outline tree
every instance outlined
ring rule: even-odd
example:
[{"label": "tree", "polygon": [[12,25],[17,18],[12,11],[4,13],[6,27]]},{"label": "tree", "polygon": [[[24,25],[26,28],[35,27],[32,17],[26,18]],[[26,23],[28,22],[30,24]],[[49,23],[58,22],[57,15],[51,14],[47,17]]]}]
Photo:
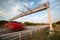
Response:
[{"label": "tree", "polygon": [[60,24],[60,21],[57,21],[56,24]]}]

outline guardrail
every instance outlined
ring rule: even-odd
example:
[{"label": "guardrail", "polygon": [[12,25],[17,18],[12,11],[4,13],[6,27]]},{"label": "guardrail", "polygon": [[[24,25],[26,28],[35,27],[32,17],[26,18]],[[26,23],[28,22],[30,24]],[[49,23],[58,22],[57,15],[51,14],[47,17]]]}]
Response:
[{"label": "guardrail", "polygon": [[[32,36],[32,34],[38,32],[36,31],[41,31],[39,30],[43,28],[40,27],[37,27],[33,28],[29,30],[22,31],[10,33],[6,34],[0,35],[0,40],[21,40],[23,38],[21,37],[28,36]],[[46,28],[45,26],[43,29]]]}]

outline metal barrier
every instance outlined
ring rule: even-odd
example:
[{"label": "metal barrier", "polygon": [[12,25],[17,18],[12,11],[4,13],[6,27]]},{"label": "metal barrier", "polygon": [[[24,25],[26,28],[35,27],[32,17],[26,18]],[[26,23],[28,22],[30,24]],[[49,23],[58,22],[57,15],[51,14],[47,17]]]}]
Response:
[{"label": "metal barrier", "polygon": [[[0,40],[22,40],[22,37],[26,36],[30,36],[31,38],[32,34],[32,33],[36,33],[37,31],[41,31],[39,30],[43,28],[40,27],[35,27],[29,30],[22,31],[10,33],[6,34],[0,35]],[[43,29],[46,28],[45,26]]]}]

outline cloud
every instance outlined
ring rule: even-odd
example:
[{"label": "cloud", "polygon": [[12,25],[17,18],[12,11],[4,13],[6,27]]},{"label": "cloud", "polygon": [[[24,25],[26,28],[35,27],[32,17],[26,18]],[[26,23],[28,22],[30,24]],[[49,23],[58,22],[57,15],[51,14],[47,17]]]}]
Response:
[{"label": "cloud", "polygon": [[22,4],[29,8],[30,7],[32,7],[34,3],[33,1],[31,2],[23,2]]},{"label": "cloud", "polygon": [[0,20],[8,20],[9,18],[8,14],[5,12],[1,10],[0,11]]},{"label": "cloud", "polygon": [[52,0],[42,0],[41,3],[39,2],[38,4],[41,4],[46,2],[49,1],[51,3],[56,1],[54,0],[50,1]]},{"label": "cloud", "polygon": [[15,16],[20,14],[21,12],[18,11],[18,9],[25,12],[25,11],[29,11],[22,5],[25,5],[27,7],[33,7],[31,6],[35,3],[33,2],[19,2],[21,3],[18,2],[16,3],[15,3],[13,7],[12,7],[10,12],[11,16],[11,18]]},{"label": "cloud", "polygon": [[0,10],[0,16],[7,16],[9,15],[4,12],[5,11]]},{"label": "cloud", "polygon": [[34,2],[31,2],[30,5],[31,8],[34,4]]},{"label": "cloud", "polygon": [[38,16],[28,17],[27,16],[20,18],[19,18],[14,21],[24,22],[28,22],[39,23],[48,23],[48,18],[47,14],[46,14],[42,16]]},{"label": "cloud", "polygon": [[58,5],[54,8],[60,8],[60,5]]},{"label": "cloud", "polygon": [[60,14],[60,12],[52,12],[51,14],[52,22],[55,22],[60,20],[60,16],[59,18]]}]

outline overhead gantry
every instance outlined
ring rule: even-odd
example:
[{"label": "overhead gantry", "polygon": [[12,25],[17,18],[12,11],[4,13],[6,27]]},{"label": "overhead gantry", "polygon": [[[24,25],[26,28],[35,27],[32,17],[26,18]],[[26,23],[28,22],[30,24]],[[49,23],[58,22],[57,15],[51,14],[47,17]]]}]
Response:
[{"label": "overhead gantry", "polygon": [[50,9],[49,2],[45,2],[47,3],[40,4],[42,5],[37,7],[37,8],[30,10],[26,7],[24,5],[24,7],[29,10],[25,12],[23,12],[20,14],[10,19],[10,21],[14,20],[21,17],[26,16],[30,14],[31,14],[44,10],[46,10],[47,8],[48,12],[48,18],[50,26],[49,33],[50,34],[52,34],[54,30],[53,31],[52,24],[52,23],[50,15]]},{"label": "overhead gantry", "polygon": [[[44,10],[50,7],[46,5],[46,3],[45,3],[43,4],[41,5],[43,6],[40,6],[34,9],[30,10],[29,10],[26,12],[24,12],[10,19],[10,21],[11,21],[18,18],[31,14]],[[26,8],[28,9],[27,6]]]}]

